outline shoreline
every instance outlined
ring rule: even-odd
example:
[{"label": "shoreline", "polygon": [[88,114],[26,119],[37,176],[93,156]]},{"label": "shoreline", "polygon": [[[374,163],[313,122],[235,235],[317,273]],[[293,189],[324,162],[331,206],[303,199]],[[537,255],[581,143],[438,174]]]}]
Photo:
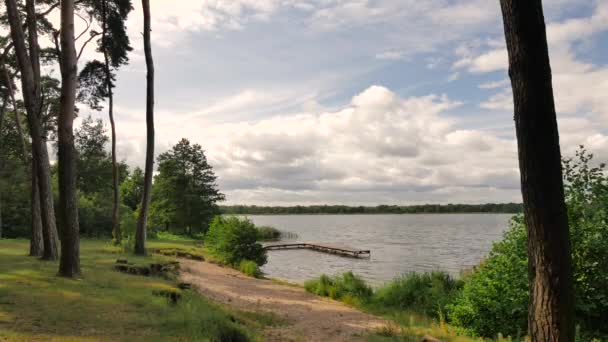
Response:
[{"label": "shoreline", "polygon": [[286,282],[279,279],[264,278],[260,279],[249,277],[236,270],[204,261],[198,261],[179,259],[182,266],[180,273],[180,280],[185,282],[192,283],[201,295],[217,302],[242,310],[256,312],[271,312],[286,320],[286,324],[268,328],[263,331],[265,340],[272,341],[297,341],[303,339],[307,341],[350,341],[365,340],[365,336],[389,324],[387,320],[364,312],[341,302],[325,298],[306,292],[303,286]]}]

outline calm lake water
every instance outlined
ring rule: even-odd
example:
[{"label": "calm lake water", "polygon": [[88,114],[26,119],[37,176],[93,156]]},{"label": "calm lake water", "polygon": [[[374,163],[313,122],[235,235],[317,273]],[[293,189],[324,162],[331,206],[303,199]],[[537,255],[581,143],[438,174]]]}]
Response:
[{"label": "calm lake water", "polygon": [[299,283],[323,274],[334,274],[350,271],[360,275],[373,284],[380,284],[410,271],[421,271],[444,270],[456,275],[464,268],[473,266],[486,256],[490,249],[493,241],[499,240],[507,226],[511,214],[418,214],[414,215],[294,215],[248,216],[256,225],[271,225],[283,231],[296,233],[299,237],[288,241],[320,242],[371,250],[371,258],[357,259],[343,257],[306,250],[268,251],[269,259],[263,270],[268,276]]}]

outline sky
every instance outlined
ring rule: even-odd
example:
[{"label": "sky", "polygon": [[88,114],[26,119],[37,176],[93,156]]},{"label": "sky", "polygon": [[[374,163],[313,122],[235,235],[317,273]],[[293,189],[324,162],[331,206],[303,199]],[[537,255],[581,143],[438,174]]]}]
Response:
[{"label": "sky", "polygon": [[[152,0],[152,34],[156,79],[156,154],[164,152],[183,137],[202,146],[218,177],[219,188],[227,195],[226,204],[284,205],[329,204],[367,205],[388,204],[521,202],[511,91],[507,73],[507,60],[499,2],[487,0]],[[608,158],[608,0],[544,0],[562,155],[572,157],[578,145],[585,145],[600,161]],[[136,1],[127,25],[134,49],[130,56],[130,64],[119,71],[115,90],[118,157],[133,166],[143,165],[145,156],[145,67],[141,34],[143,21],[140,1]],[[82,111],[107,121],[107,112]]]}]

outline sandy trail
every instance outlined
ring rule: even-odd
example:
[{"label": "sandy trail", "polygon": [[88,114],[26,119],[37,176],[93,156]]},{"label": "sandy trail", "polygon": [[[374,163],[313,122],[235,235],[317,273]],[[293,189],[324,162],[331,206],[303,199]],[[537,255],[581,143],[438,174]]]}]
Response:
[{"label": "sandy trail", "polygon": [[200,293],[214,300],[230,305],[239,309],[250,311],[268,311],[288,320],[289,324],[266,329],[264,333],[265,340],[270,341],[353,341],[362,340],[366,332],[385,325],[386,321],[374,316],[361,312],[342,303],[313,295],[298,287],[280,284],[269,280],[250,278],[235,270],[206,262],[186,260],[181,260],[181,276],[182,281],[194,284],[198,289]]}]

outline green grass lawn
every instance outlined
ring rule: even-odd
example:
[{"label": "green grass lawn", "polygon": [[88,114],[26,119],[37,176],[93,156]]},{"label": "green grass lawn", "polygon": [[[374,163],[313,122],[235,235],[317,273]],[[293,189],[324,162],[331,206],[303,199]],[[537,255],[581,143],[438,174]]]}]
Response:
[{"label": "green grass lawn", "polygon": [[[165,298],[153,295],[153,290],[174,289],[177,281],[156,277],[145,277],[120,273],[112,270],[117,258],[125,258],[137,264],[166,261],[170,258],[160,256],[138,257],[123,253],[106,241],[94,240],[82,240],[81,247],[82,278],[75,280],[57,277],[58,263],[44,261],[27,256],[28,240],[0,240],[0,341],[19,341],[184,341],[236,341],[259,340],[259,331],[266,325],[271,324],[276,320],[267,314],[238,312],[208,301],[192,291],[184,291],[182,299],[175,305]],[[193,241],[150,241],[149,248],[194,248]]]}]

